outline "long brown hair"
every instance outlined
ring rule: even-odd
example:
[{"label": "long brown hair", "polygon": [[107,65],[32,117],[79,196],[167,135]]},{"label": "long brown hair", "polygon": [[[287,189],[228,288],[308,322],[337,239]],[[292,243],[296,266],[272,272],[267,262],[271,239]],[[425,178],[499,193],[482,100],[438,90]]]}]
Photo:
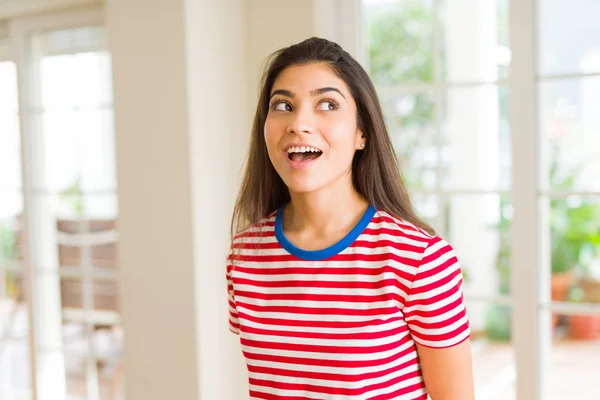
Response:
[{"label": "long brown hair", "polygon": [[274,82],[281,72],[289,66],[313,63],[324,63],[348,85],[357,107],[357,125],[366,137],[366,145],[364,149],[355,153],[352,165],[352,177],[354,188],[374,206],[415,225],[432,234],[434,230],[418,218],[414,211],[401,174],[392,143],[389,136],[375,88],[367,73],[357,61],[337,44],[327,40],[313,37],[302,42],[276,51],[267,60],[267,65],[261,81],[261,88],[252,129],[249,151],[243,179],[234,210],[231,225],[232,237],[247,227],[251,226],[289,201],[290,197],[288,189],[274,168],[269,158],[263,133],[268,112],[270,95]]}]

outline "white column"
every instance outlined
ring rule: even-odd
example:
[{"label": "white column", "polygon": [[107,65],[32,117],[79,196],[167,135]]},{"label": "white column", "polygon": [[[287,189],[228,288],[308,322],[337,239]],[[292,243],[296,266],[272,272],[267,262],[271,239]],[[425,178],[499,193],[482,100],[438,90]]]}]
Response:
[{"label": "white column", "polygon": [[514,213],[512,228],[512,261],[511,286],[513,295],[512,328],[517,374],[516,391],[518,400],[537,400],[543,398],[541,383],[543,373],[545,352],[550,349],[549,313],[539,314],[538,309],[543,287],[545,293],[544,297],[549,299],[549,268],[542,269],[544,259],[540,250],[547,250],[543,243],[547,245],[549,241],[544,239],[546,227],[541,224],[541,211],[538,207],[537,187],[540,174],[537,127],[536,121],[538,114],[536,102],[536,37],[535,24],[537,11],[534,0],[523,0],[511,3],[510,20],[510,45],[512,52],[510,87],[511,92],[510,119],[512,135],[513,172],[512,176]]},{"label": "white column", "polygon": [[241,399],[247,396],[247,383],[238,338],[228,331],[225,267],[231,209],[235,183],[231,171],[237,172],[247,140],[248,124],[246,51],[244,1],[227,2],[171,0],[149,2],[142,0],[108,0],[106,12],[109,42],[113,63],[119,211],[121,290],[125,344],[125,373],[126,395],[128,399]]}]

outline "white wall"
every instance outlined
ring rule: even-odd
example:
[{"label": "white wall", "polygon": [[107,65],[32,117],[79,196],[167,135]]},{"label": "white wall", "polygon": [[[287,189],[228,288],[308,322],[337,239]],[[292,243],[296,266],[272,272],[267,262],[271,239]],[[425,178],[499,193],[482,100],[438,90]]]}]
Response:
[{"label": "white wall", "polygon": [[117,174],[119,190],[119,221],[122,313],[125,336],[125,355],[126,395],[128,399],[198,399],[197,325],[196,320],[195,253],[192,239],[193,232],[190,157],[189,153],[190,139],[187,64],[183,0],[166,0],[149,2],[142,0],[108,0],[106,6],[106,21],[113,64]]},{"label": "white wall", "polygon": [[[259,82],[262,72],[262,68],[267,57],[273,52],[283,47],[291,45],[313,36],[314,32],[313,11],[313,4],[312,0],[296,1],[249,0],[247,10],[247,29],[246,44],[248,53],[248,80],[249,84],[248,103],[254,109],[259,93]],[[252,117],[255,110],[251,109]]]}]

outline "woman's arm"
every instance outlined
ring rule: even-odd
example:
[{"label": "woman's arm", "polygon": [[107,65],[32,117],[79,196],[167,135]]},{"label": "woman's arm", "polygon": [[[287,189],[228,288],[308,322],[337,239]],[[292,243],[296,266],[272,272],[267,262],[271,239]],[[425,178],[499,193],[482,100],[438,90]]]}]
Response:
[{"label": "woman's arm", "polygon": [[474,400],[474,389],[472,369],[472,363],[470,347],[470,340],[468,339],[455,346],[447,348],[431,348],[417,344],[417,350],[422,370],[425,386],[432,400]]}]

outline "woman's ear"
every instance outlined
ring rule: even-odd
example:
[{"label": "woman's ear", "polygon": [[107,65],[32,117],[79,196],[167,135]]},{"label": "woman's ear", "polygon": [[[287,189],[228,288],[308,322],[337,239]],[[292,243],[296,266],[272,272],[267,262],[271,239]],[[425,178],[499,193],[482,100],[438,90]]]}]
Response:
[{"label": "woman's ear", "polygon": [[359,129],[357,129],[357,131],[355,139],[355,149],[358,150],[362,150],[365,148],[366,144],[366,139],[364,133]]}]

